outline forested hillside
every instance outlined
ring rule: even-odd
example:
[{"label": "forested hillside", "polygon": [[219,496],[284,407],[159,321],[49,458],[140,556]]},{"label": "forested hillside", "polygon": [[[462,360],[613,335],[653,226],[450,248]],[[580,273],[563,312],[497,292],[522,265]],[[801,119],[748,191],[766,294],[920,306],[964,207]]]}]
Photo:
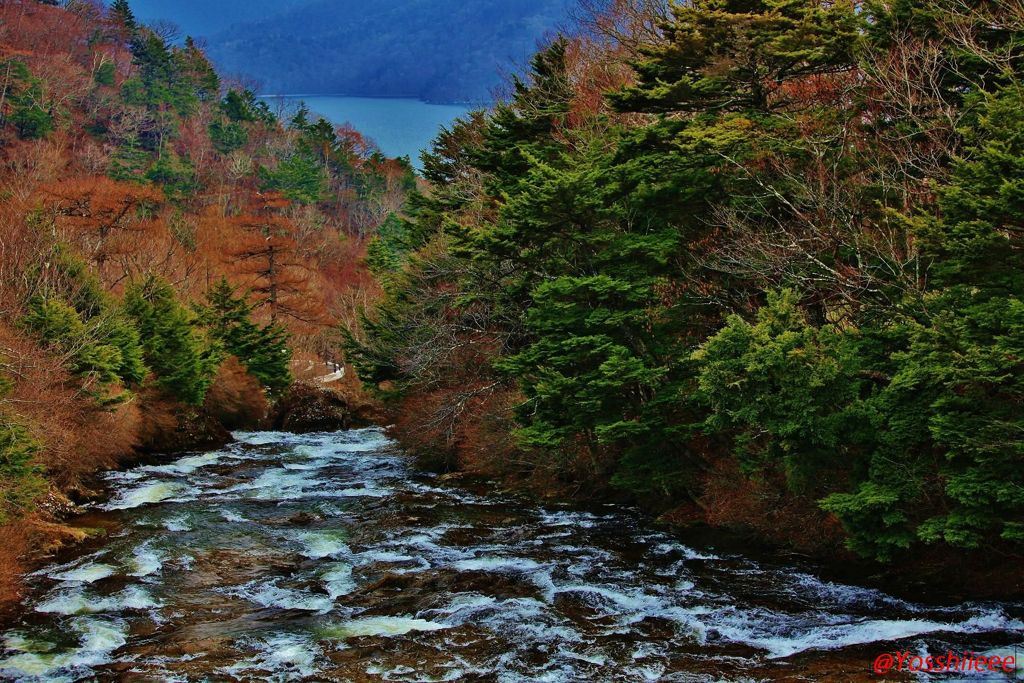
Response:
[{"label": "forested hillside", "polygon": [[203,0],[136,0],[130,4],[133,11],[139,21],[146,24],[163,25],[173,23],[181,33],[200,39],[207,39],[211,36],[240,23],[262,20],[287,8],[307,4],[313,0],[217,0],[216,11],[211,11],[211,4]]},{"label": "forested hillside", "polygon": [[503,73],[513,71],[529,60],[540,39],[568,20],[568,10],[577,3],[573,0],[404,0],[400,2],[368,3],[361,0],[315,0],[236,26],[210,37],[211,58],[227,73],[244,75],[258,80],[264,93],[320,93],[371,96],[415,97],[434,102],[490,102]]},{"label": "forested hillside", "polygon": [[365,237],[400,207],[417,180],[406,162],[386,159],[352,130],[337,129],[301,110],[280,117],[247,90],[221,80],[193,41],[175,47],[137,21],[125,0],[116,1],[109,12],[96,2],[72,2],[63,8],[33,0],[0,3],[0,377],[0,598],[8,599],[12,578],[30,549],[62,540],[50,514],[67,506],[63,493],[87,497],[90,474],[140,450],[181,448],[225,438],[227,428],[256,425],[267,416],[269,403],[287,391],[294,377],[328,372],[321,360],[333,358],[337,326],[374,287],[360,267]]},{"label": "forested hillside", "polygon": [[[386,159],[356,133],[298,111],[273,111],[244,86],[222,79],[195,40],[174,41],[138,21],[128,3],[15,1],[0,5],[0,593],[12,594],[20,556],[63,541],[58,513],[92,494],[90,475],[136,453],[216,442],[234,428],[266,424],[272,405],[326,360],[352,362],[366,388],[386,404],[395,436],[426,464],[484,474],[557,495],[638,501],[673,522],[739,529],[774,544],[826,557],[895,564],[922,561],[995,593],[1020,593],[1024,530],[1024,4],[990,0],[872,0],[856,3],[779,0],[711,0],[667,6],[659,0],[596,2],[582,31],[552,40],[494,109],[473,114],[439,135],[419,181],[406,161]],[[447,84],[447,65],[431,76],[409,71],[410,84]],[[466,69],[485,69],[485,60],[466,50]]]},{"label": "forested hillside", "polygon": [[[671,5],[622,1],[583,37],[558,39],[534,58],[532,72],[491,112],[469,117],[441,135],[424,165],[433,190],[415,197],[409,217],[381,232],[369,251],[386,295],[350,333],[350,351],[365,381],[391,402],[397,434],[421,457],[442,465],[525,479],[543,488],[608,496],[627,492],[670,513],[671,519],[750,529],[771,541],[836,557],[846,549],[884,562],[928,555],[949,563],[981,553],[988,568],[1018,568],[1024,536],[1024,7],[1018,2],[975,0],[871,0],[856,3],[779,0],[701,0]],[[1019,591],[1019,573],[1004,587]]]}]

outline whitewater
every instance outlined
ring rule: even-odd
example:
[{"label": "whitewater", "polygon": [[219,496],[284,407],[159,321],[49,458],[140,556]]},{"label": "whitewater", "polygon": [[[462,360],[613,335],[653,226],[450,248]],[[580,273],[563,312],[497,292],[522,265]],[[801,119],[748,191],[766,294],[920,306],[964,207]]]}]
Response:
[{"label": "whitewater", "polygon": [[103,536],[31,575],[22,618],[3,634],[0,677],[20,681],[132,680],[401,681],[702,681],[829,680],[836,671],[870,673],[874,656],[886,651],[1011,653],[1024,642],[1024,605],[1013,603],[920,604],[876,590],[822,580],[808,567],[765,560],[717,547],[690,546],[634,511],[615,506],[584,510],[555,506],[418,471],[379,428],[326,434],[240,433],[229,447],[106,475],[114,496],[93,506],[77,523],[104,530]]}]

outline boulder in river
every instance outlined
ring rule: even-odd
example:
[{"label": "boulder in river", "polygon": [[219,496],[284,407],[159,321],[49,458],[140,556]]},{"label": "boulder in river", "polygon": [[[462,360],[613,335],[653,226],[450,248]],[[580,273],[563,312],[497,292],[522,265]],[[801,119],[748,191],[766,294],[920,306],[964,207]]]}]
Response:
[{"label": "boulder in river", "polygon": [[303,383],[294,383],[278,401],[272,416],[273,429],[297,433],[303,433],[340,430],[370,425],[375,422],[376,414],[373,406],[369,401],[353,392],[340,390],[333,387]]}]

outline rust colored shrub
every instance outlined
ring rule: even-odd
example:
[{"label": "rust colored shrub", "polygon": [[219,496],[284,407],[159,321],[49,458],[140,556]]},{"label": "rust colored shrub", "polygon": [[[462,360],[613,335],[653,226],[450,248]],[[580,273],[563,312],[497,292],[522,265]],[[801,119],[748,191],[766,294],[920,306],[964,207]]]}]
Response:
[{"label": "rust colored shrub", "polygon": [[179,424],[178,413],[183,407],[176,402],[167,398],[156,390],[150,389],[143,392],[140,398],[141,427],[139,434],[139,440],[142,447],[146,449],[157,449],[166,444],[173,442]]},{"label": "rust colored shrub", "polygon": [[25,524],[20,522],[0,526],[0,615],[19,600],[21,587],[20,576],[25,569],[23,562],[29,550],[30,537]]},{"label": "rust colored shrub", "polygon": [[409,393],[396,405],[390,415],[392,435],[426,466],[436,469],[462,469],[486,475],[506,475],[530,465],[523,460],[510,435],[513,424],[511,408],[515,401],[514,394],[496,385],[479,383],[446,387],[428,392]]},{"label": "rust colored shrub", "polygon": [[777,545],[788,546],[804,551],[828,551],[841,552],[843,537],[842,528],[834,518],[820,509],[814,500],[796,496],[787,491],[784,477],[780,474],[750,478],[741,471],[735,459],[728,457],[719,457],[712,462],[703,480],[703,495],[696,501],[704,511],[707,523],[711,525],[751,530],[761,537]]},{"label": "rust colored shrub", "polygon": [[443,419],[447,406],[447,392],[436,391],[408,395],[396,404],[390,414],[392,424],[390,428],[391,435],[398,440],[406,451],[412,455],[425,467],[436,470],[455,470],[458,464],[456,452],[456,436],[454,427],[449,420]]},{"label": "rust colored shrub", "polygon": [[207,393],[204,406],[205,411],[229,429],[254,428],[261,424],[268,415],[269,405],[265,393],[258,380],[247,372],[245,368],[235,356],[229,356],[219,369],[216,378]]},{"label": "rust colored shrub", "polygon": [[0,399],[1,406],[29,428],[34,438],[44,445],[39,460],[53,483],[64,489],[76,487],[84,477],[100,469],[112,467],[122,457],[132,454],[139,443],[141,416],[136,398],[113,408],[99,408],[93,397],[79,388],[79,384],[64,366],[62,359],[43,350],[32,340],[9,325],[0,324],[0,371],[12,381],[11,393],[4,399]]},{"label": "rust colored shrub", "polygon": [[489,476],[504,476],[521,469],[525,463],[523,455],[510,435],[515,426],[512,408],[521,398],[516,392],[501,390],[491,392],[472,401],[457,431],[456,447],[460,464],[466,470]]},{"label": "rust colored shrub", "polygon": [[141,444],[140,436],[143,418],[139,398],[135,397],[111,410],[91,410],[84,413],[83,418],[76,427],[76,452],[80,454],[83,473],[90,473],[97,470],[111,468],[124,458],[133,455]]}]

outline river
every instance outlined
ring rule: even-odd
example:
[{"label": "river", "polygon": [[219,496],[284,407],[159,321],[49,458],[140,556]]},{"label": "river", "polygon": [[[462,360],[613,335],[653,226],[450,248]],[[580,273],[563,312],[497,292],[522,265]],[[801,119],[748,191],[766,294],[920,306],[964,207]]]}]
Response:
[{"label": "river", "polygon": [[0,674],[12,680],[245,681],[648,681],[867,680],[875,654],[893,650],[1007,652],[1022,639],[1024,605],[987,603],[933,606],[904,601],[878,591],[824,581],[800,566],[783,566],[714,547],[690,547],[631,511],[611,506],[588,511],[540,504],[518,495],[487,493],[481,486],[459,487],[450,479],[416,471],[377,428],[330,434],[244,433],[230,446],[107,475],[114,495],[76,521],[106,534],[32,575],[22,618],[4,634]]}]

